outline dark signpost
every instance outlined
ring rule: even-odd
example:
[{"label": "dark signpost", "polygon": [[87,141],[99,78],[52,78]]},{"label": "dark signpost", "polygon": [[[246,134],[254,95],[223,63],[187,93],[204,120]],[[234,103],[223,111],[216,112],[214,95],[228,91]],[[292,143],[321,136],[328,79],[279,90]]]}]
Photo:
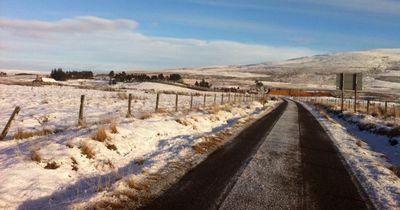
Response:
[{"label": "dark signpost", "polygon": [[340,90],[341,90],[341,111],[343,111],[344,101],[344,92],[347,90],[353,90],[354,92],[354,112],[358,111],[357,110],[357,91],[362,90],[363,83],[362,80],[362,74],[360,73],[340,73],[342,74],[337,74],[336,79],[336,88]]}]

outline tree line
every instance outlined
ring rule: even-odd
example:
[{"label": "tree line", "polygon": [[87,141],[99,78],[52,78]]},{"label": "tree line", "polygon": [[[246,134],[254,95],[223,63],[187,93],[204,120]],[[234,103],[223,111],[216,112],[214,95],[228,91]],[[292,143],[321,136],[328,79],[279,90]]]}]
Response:
[{"label": "tree line", "polygon": [[68,71],[64,72],[61,67],[57,69],[55,69],[51,70],[50,77],[58,81],[65,81],[71,79],[93,79],[93,75],[94,76],[92,71]]},{"label": "tree line", "polygon": [[120,82],[131,82],[135,81],[139,82],[150,81],[165,81],[178,82],[182,82],[182,78],[180,74],[171,74],[168,76],[164,76],[162,73],[157,75],[150,75],[152,76],[143,73],[135,74],[127,74],[126,72],[122,72],[115,74],[115,72],[114,71],[110,71],[109,76],[110,80],[110,84],[113,80]]}]

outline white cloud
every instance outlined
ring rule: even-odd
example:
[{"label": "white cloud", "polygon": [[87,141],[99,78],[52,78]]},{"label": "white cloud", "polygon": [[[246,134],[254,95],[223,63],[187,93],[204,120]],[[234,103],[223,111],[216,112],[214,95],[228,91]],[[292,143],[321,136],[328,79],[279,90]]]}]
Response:
[{"label": "white cloud", "polygon": [[98,70],[117,69],[142,69],[183,67],[230,64],[244,64],[286,59],[308,55],[316,54],[317,52],[307,48],[281,47],[222,40],[214,40],[210,41],[195,39],[184,39],[149,36],[136,32],[137,22],[130,20],[112,20],[95,17],[77,17],[52,22],[20,20],[0,20],[0,46],[8,46],[0,49],[0,68],[25,68],[45,70],[55,67],[74,68],[92,68]]}]

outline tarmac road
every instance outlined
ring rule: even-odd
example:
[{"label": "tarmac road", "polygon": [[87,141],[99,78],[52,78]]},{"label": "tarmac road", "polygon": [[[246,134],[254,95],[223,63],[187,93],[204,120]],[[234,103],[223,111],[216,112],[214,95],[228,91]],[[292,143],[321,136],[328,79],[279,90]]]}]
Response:
[{"label": "tarmac road", "polygon": [[292,101],[283,103],[273,111],[242,131],[235,139],[212,154],[204,161],[188,173],[177,183],[156,199],[141,209],[228,209],[351,209],[369,209],[367,202],[362,196],[342,162],[331,140],[319,123],[303,106]]}]

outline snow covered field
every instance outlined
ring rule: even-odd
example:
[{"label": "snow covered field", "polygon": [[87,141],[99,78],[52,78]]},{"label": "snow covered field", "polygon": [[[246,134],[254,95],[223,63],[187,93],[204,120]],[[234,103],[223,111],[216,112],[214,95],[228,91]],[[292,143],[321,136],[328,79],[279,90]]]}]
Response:
[{"label": "snow covered field", "polygon": [[[0,85],[0,125],[5,125],[15,106],[20,106],[21,110],[13,124],[5,141],[0,141],[0,209],[43,209],[47,208],[56,209],[64,208],[70,205],[90,201],[94,205],[109,195],[115,199],[115,193],[124,191],[118,199],[123,199],[130,196],[137,198],[141,195],[154,195],[191,167],[201,160],[233,133],[230,128],[238,128],[267,112],[277,105],[278,101],[271,101],[263,105],[258,102],[254,102],[220,105],[213,105],[213,95],[207,98],[207,107],[203,107],[203,96],[194,97],[195,110],[189,111],[190,96],[179,96],[179,112],[174,112],[175,95],[161,94],[160,102],[161,113],[154,113],[156,94],[148,89],[165,89],[163,84],[144,84],[136,90],[129,89],[125,92],[105,91],[62,86],[47,86],[37,87],[10,85]],[[77,126],[80,95],[86,95],[84,110],[85,126]],[[147,183],[145,188],[154,190],[144,194],[139,192],[143,187],[138,186],[138,179],[155,179],[156,174],[160,181],[151,184]],[[133,94],[132,108],[134,117],[126,118],[128,93]],[[34,133],[34,137],[26,138],[22,137],[28,133]],[[21,139],[13,139],[14,134],[20,134]],[[216,103],[220,102],[219,94]],[[186,165],[180,167],[178,163]]]},{"label": "snow covered field", "polygon": [[391,146],[388,141],[389,137],[377,135],[366,131],[360,131],[357,126],[340,119],[337,117],[328,115],[315,108],[312,104],[303,103],[321,123],[333,139],[345,162],[352,172],[355,177],[361,184],[367,194],[377,209],[398,209],[400,206],[400,179],[390,168],[398,168],[400,163],[400,145]]}]

